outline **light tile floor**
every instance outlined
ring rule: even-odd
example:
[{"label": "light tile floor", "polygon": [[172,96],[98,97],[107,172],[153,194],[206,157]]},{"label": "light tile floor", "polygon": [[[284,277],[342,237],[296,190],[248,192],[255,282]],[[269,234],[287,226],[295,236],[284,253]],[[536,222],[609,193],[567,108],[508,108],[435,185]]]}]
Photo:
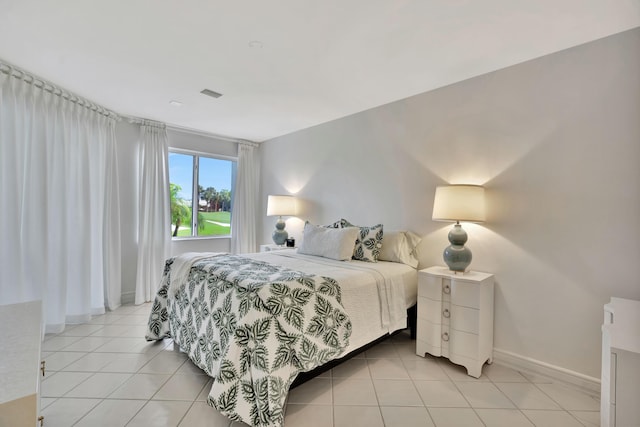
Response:
[{"label": "light tile floor", "polygon": [[[486,365],[479,380],[466,375],[465,369],[444,359],[432,357],[422,358],[415,355],[415,342],[403,331],[339,366],[291,391],[286,410],[285,427],[434,426],[546,427],[599,426],[599,400],[583,392],[537,376],[527,376],[498,364]],[[138,306],[125,306],[80,325],[68,325],[63,333],[46,336],[43,348],[47,372],[42,384],[41,405],[46,427],[87,426],[139,426],[238,427],[245,424],[231,422],[206,404],[206,398],[212,381],[175,348],[171,340],[149,343],[143,339],[150,304]]]}]

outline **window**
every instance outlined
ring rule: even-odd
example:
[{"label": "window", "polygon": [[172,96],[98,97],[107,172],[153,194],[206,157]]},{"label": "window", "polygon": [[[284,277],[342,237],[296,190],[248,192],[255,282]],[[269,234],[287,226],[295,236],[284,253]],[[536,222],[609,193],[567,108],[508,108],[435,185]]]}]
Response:
[{"label": "window", "polygon": [[171,230],[173,238],[201,236],[230,236],[232,196],[232,185],[234,181],[236,161],[231,160],[170,150],[169,156],[170,201],[171,207]]}]

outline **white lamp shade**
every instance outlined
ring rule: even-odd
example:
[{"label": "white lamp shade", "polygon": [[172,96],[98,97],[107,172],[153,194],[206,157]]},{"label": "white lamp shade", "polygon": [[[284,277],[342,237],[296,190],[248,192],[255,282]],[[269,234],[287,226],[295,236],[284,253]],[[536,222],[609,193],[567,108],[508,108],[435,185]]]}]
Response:
[{"label": "white lamp shade", "polygon": [[440,186],[436,188],[432,218],[435,221],[454,221],[481,222],[485,222],[485,196],[483,187],[474,185],[452,185],[450,186]]},{"label": "white lamp shade", "polygon": [[269,195],[267,203],[267,216],[292,216],[297,214],[297,203],[296,198],[292,196],[280,195]]}]

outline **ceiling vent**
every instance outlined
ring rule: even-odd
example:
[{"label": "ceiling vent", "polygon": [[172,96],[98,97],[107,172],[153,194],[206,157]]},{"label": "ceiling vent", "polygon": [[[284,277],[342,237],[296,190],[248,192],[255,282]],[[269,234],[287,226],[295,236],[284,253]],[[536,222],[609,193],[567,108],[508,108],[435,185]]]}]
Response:
[{"label": "ceiling vent", "polygon": [[222,96],[223,95],[219,93],[211,90],[209,89],[203,89],[200,93],[214,98],[218,98]]}]

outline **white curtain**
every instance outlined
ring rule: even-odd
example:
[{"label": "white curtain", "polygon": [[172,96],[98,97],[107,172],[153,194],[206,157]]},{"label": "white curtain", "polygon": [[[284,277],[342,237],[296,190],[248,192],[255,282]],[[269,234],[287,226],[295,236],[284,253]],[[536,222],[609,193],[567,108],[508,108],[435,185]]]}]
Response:
[{"label": "white curtain", "polygon": [[121,287],[119,201],[115,131],[116,116],[112,113],[5,64],[0,62],[0,223],[3,229],[0,241],[0,305],[42,299],[47,332],[60,332],[65,324],[88,321],[92,314],[104,313],[106,303],[110,309],[120,305]]},{"label": "white curtain", "polygon": [[121,304],[121,241],[119,180],[116,145],[115,123],[108,128],[107,141],[110,142],[106,145],[105,156],[106,177],[105,186],[105,198],[108,202],[104,208],[105,218],[103,225],[103,232],[104,240],[103,244],[104,256],[104,281],[106,285],[104,289],[105,306],[111,310],[118,308]]},{"label": "white curtain", "polygon": [[138,253],[135,304],[139,304],[150,301],[155,297],[164,269],[165,260],[169,257],[171,237],[171,229],[169,190],[168,155],[168,139],[166,130],[164,125],[143,120],[141,127],[139,162],[139,184]]},{"label": "white curtain", "polygon": [[232,232],[231,247],[232,253],[251,253],[257,250],[257,239],[256,235],[258,216],[259,171],[260,167],[258,147],[254,144],[248,143],[239,143],[237,168],[232,211],[231,232]]}]

